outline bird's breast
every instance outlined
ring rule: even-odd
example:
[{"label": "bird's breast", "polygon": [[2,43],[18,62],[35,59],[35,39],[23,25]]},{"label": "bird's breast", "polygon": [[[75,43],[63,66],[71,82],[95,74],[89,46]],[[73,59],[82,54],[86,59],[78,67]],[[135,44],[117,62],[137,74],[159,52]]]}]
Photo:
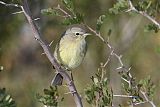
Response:
[{"label": "bird's breast", "polygon": [[70,41],[69,39],[69,41],[65,40],[65,41],[62,40],[59,45],[59,56],[61,60],[61,62],[62,64],[70,69],[73,69],[80,65],[85,55],[86,51],[86,44],[85,40],[74,41]]}]

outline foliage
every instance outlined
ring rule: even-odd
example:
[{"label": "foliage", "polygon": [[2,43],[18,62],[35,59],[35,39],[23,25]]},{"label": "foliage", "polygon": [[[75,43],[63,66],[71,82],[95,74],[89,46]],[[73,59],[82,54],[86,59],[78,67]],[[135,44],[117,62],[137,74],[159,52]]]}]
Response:
[{"label": "foliage", "polygon": [[83,17],[83,15],[75,11],[75,8],[73,4],[73,0],[62,0],[62,2],[66,8],[71,14],[67,13],[63,11],[62,10],[60,6],[59,5],[55,8],[42,9],[41,12],[42,14],[47,15],[51,15],[63,17],[63,19],[62,24],[65,25],[79,24],[83,22],[84,22]]},{"label": "foliage", "polygon": [[62,0],[62,2],[66,8],[74,14],[75,10],[75,9],[74,5],[73,0]]},{"label": "foliage", "polygon": [[79,13],[76,13],[75,17],[69,18],[65,18],[62,23],[62,24],[66,25],[79,24],[82,22],[83,22],[83,15]]},{"label": "foliage", "polygon": [[[154,19],[156,18],[156,15],[157,17],[159,12],[160,14],[160,1],[156,0],[155,1],[147,0],[141,0],[143,1],[136,0],[138,1],[134,1],[135,9],[137,9],[137,11],[141,11],[144,12],[150,16]],[[123,12],[126,12],[131,8],[127,0],[118,0],[113,6],[113,7],[109,9],[109,13],[112,14],[116,14],[114,15],[119,14]],[[153,24],[147,24],[145,28],[145,31],[154,31],[156,34],[159,30],[159,29],[157,25]]]},{"label": "foliage", "polygon": [[113,7],[109,9],[109,12],[112,14],[116,14],[114,15],[121,13],[119,12],[123,12],[128,9],[129,5],[128,7],[128,3],[127,0],[118,0],[113,6]]},{"label": "foliage", "polygon": [[[159,12],[160,14],[160,1],[158,0],[153,1],[149,0],[142,0],[144,1],[140,1],[135,3],[135,7],[138,11],[142,11],[145,12],[154,19],[156,18],[156,15],[157,17]],[[157,25],[153,24],[148,24],[147,26],[146,24],[145,31],[152,31],[153,30],[156,34],[159,30],[159,29]]]},{"label": "foliage", "polygon": [[43,15],[48,15],[59,16],[58,10],[57,12],[56,9],[52,8],[47,8],[49,9],[42,9],[41,12]]},{"label": "foliage", "polygon": [[123,84],[122,82],[122,86],[124,91],[126,95],[133,96],[131,97],[129,102],[132,103],[138,103],[143,101],[143,99],[140,95],[140,91],[141,85],[140,85],[136,83],[136,79],[133,77],[131,78],[128,73],[122,71],[118,73],[122,76],[121,77],[123,78],[127,80],[128,80],[129,83],[124,82]]},{"label": "foliage", "polygon": [[143,95],[142,96],[143,91],[146,95],[146,96],[150,98],[150,100],[152,100],[155,90],[155,86],[151,80],[150,76],[147,76],[149,77],[143,79],[138,82],[136,82],[136,78],[133,77],[131,78],[128,73],[126,73],[122,71],[123,72],[119,72],[119,73],[123,79],[124,78],[126,81],[127,79],[129,83],[124,82],[123,84],[122,82],[122,86],[124,90],[127,95],[131,96],[133,97],[131,97],[129,102],[132,104],[133,102],[133,104],[140,103],[144,102],[146,99],[142,97]]},{"label": "foliage", "polygon": [[159,29],[158,26],[152,23],[147,25],[146,25],[144,29],[144,31],[148,32],[151,31],[155,31],[153,32],[158,33]]},{"label": "foliage", "polygon": [[103,26],[104,21],[107,17],[107,15],[103,15],[99,16],[98,20],[97,18],[96,29],[98,31],[100,31],[102,24]]},{"label": "foliage", "polygon": [[139,11],[143,11],[147,12],[147,14],[153,17],[155,17],[160,11],[160,1],[158,0],[153,1],[151,0],[144,0],[142,1],[136,2],[135,4],[135,8]]},{"label": "foliage", "polygon": [[0,88],[0,107],[16,107],[16,103],[15,102],[12,98],[11,95],[10,95],[6,93],[6,89],[4,88]]},{"label": "foliage", "polygon": [[92,76],[91,78],[92,82],[92,84],[88,86],[85,90],[85,96],[86,100],[89,104],[94,105],[98,107],[101,107],[112,106],[113,94],[112,89],[108,87],[108,79],[103,77],[105,72],[106,72],[102,66],[101,66],[98,71],[95,75],[96,76]]},{"label": "foliage", "polygon": [[141,90],[145,92],[147,95],[148,97],[149,95],[150,99],[153,99],[153,97],[155,93],[155,87],[156,87],[152,81],[151,82],[151,78],[149,75],[148,77],[139,81],[138,86],[140,86]]},{"label": "foliage", "polygon": [[57,87],[54,87],[50,86],[50,89],[44,89],[43,93],[45,94],[43,95],[37,94],[37,98],[40,103],[42,103],[47,106],[52,106],[57,107],[58,106],[58,102],[64,101],[63,100],[63,98],[60,98],[58,94]]}]

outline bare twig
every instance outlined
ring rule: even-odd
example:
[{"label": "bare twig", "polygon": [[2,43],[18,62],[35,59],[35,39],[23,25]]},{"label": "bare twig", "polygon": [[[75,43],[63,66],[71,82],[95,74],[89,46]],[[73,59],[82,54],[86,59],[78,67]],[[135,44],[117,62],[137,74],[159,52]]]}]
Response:
[{"label": "bare twig", "polygon": [[149,102],[146,101],[142,101],[144,102],[134,103],[132,104],[136,106],[137,105],[139,105],[144,104]]},{"label": "bare twig", "polygon": [[71,17],[69,18],[73,17],[63,9],[61,8],[59,4],[58,5],[55,9],[60,10],[65,16],[63,17]]},{"label": "bare twig", "polygon": [[39,16],[38,18],[35,18],[34,21],[40,20]]},{"label": "bare twig", "polygon": [[8,7],[12,7],[10,6],[15,7],[19,7],[20,9],[20,5],[16,4],[8,4],[2,1],[0,1],[0,4],[4,5]]},{"label": "bare twig", "polygon": [[10,13],[14,15],[17,14],[23,13],[23,11],[17,11],[19,12]]},{"label": "bare twig", "polygon": [[51,47],[52,43],[53,45],[54,40],[52,40],[49,44],[48,46]]},{"label": "bare twig", "polygon": [[113,95],[114,97],[118,97],[131,98],[135,98],[139,96],[135,96],[123,95]]},{"label": "bare twig", "polygon": [[153,17],[149,16],[146,12],[142,11],[138,11],[133,5],[131,1],[132,0],[128,0],[128,1],[130,8],[125,12],[133,11],[139,14],[140,14],[148,19],[153,23],[158,26],[159,30],[160,28],[160,23],[157,22]]},{"label": "bare twig", "polygon": [[141,93],[144,97],[146,101],[147,102],[151,104],[153,106],[151,107],[156,107],[156,105],[152,102],[154,101],[150,101],[146,94],[146,93],[141,90],[140,93],[141,91]]}]

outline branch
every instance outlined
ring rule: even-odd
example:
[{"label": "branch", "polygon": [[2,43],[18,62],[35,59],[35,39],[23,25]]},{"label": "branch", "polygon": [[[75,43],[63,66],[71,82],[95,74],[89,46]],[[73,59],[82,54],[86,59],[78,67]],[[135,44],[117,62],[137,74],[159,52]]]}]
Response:
[{"label": "branch", "polygon": [[15,7],[19,7],[20,9],[20,5],[16,4],[8,4],[2,1],[0,1],[0,4],[4,5],[8,7],[12,7],[10,6]]},{"label": "branch", "polygon": [[141,93],[144,97],[146,101],[147,102],[151,104],[153,106],[151,107],[156,107],[156,105],[152,102],[154,101],[150,101],[147,96],[145,92],[141,91],[140,90]]},{"label": "branch", "polygon": [[22,10],[30,25],[34,34],[35,39],[36,39],[43,49],[45,54],[53,66],[55,67],[56,71],[58,71],[63,77],[66,81],[69,86],[69,89],[73,96],[74,96],[74,100],[77,106],[78,107],[83,107],[80,95],[79,95],[75,86],[72,80],[66,71],[63,69],[62,68],[60,65],[61,64],[58,64],[56,60],[52,54],[48,46],[49,45],[45,45],[47,44],[42,40],[40,31],[39,31],[37,26],[33,18],[29,8],[27,0],[23,0],[23,6],[21,6],[17,4],[8,4],[1,1],[0,0],[0,4],[2,4],[6,6],[9,6],[20,7]]},{"label": "branch", "polygon": [[43,49],[44,51],[44,52],[52,64],[55,68],[64,78],[69,85],[69,89],[72,94],[73,92],[74,99],[77,106],[78,107],[83,107],[82,103],[81,98],[78,93],[74,84],[70,77],[64,69],[62,69],[60,65],[59,65],[54,57],[48,47],[43,41],[41,38],[41,35],[31,15],[31,13],[28,5],[27,0],[24,0],[23,2],[23,6],[21,7],[31,27],[34,33],[34,35],[36,39],[39,43]]},{"label": "branch", "polygon": [[[122,60],[122,55],[118,55],[114,50],[114,47],[110,44],[108,44],[110,43],[105,41],[105,39],[100,35],[102,34],[95,32],[97,31],[93,29],[87,25],[86,26],[92,33],[93,31],[93,34],[100,38],[102,41],[103,42],[105,43],[110,50],[110,56],[109,56],[107,61],[105,62],[108,63],[108,60],[109,62],[111,56],[114,56],[119,61],[120,65],[121,66],[116,68],[117,70],[121,69],[128,75],[129,79],[128,80],[122,77],[120,78],[123,80],[130,85],[128,86],[131,87],[131,82],[133,77],[132,76],[130,72],[131,68],[130,66],[127,70],[127,68],[124,64]],[[146,102],[143,103],[147,103],[147,102],[151,104],[153,106],[151,107],[156,107],[154,103],[152,102],[154,101],[150,101],[146,95],[141,91],[140,92],[144,97],[146,101]],[[119,97],[125,97],[122,95],[120,96],[119,94]]]},{"label": "branch", "polygon": [[148,19],[153,23],[158,26],[159,30],[160,28],[160,23],[157,22],[153,17],[149,16],[146,12],[142,11],[138,11],[133,5],[131,1],[132,0],[128,0],[128,1],[130,8],[125,12],[133,11],[139,14],[140,14]]}]

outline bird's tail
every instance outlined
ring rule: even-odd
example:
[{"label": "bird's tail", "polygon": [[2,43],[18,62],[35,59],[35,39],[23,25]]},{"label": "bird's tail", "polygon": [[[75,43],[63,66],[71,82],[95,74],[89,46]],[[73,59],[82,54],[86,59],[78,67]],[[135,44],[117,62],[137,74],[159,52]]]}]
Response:
[{"label": "bird's tail", "polygon": [[55,86],[58,85],[62,85],[63,80],[63,76],[59,73],[57,73],[53,79],[51,83],[51,85]]}]

